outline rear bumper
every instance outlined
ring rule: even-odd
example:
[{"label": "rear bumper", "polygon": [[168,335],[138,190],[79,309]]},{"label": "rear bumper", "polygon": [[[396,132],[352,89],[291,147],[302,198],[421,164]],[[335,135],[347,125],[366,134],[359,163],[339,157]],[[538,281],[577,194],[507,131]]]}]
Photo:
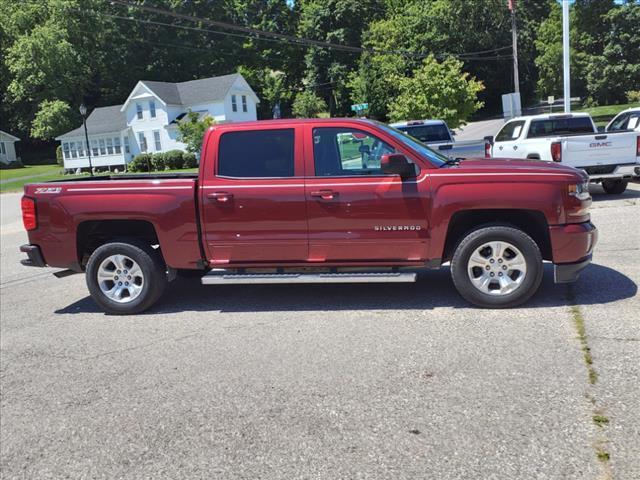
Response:
[{"label": "rear bumper", "polygon": [[587,257],[578,262],[565,264],[554,264],[554,279],[555,283],[568,283],[576,281],[583,270],[591,263],[592,255],[588,255]]},{"label": "rear bumper", "polygon": [[589,169],[585,169],[589,175],[590,182],[598,182],[604,180],[612,179],[633,180],[640,179],[640,163],[633,164],[619,165],[614,169],[608,173],[589,172]]},{"label": "rear bumper", "polygon": [[47,266],[40,250],[39,246],[35,245],[25,244],[20,247],[20,251],[27,254],[28,258],[21,260],[21,264],[26,266],[41,267]]}]

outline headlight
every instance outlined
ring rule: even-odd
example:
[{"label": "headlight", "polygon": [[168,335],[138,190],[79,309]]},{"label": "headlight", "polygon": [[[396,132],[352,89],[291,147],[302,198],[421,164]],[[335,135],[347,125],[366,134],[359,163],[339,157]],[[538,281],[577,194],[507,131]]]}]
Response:
[{"label": "headlight", "polygon": [[589,188],[588,190],[589,181],[581,183],[568,185],[568,191],[569,195],[573,196],[582,201],[590,198]]}]

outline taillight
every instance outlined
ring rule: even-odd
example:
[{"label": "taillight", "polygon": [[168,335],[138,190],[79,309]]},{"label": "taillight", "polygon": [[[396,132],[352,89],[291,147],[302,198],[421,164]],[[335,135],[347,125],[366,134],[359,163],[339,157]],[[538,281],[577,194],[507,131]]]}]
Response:
[{"label": "taillight", "polygon": [[35,199],[28,197],[22,197],[21,204],[23,223],[26,230],[29,231],[36,229],[37,227],[36,204]]},{"label": "taillight", "polygon": [[485,142],[484,149],[484,154],[485,158],[491,158],[491,143],[487,142]]},{"label": "taillight", "polygon": [[562,155],[561,142],[552,142],[551,145],[551,156],[553,161],[556,162],[561,162],[562,158]]}]

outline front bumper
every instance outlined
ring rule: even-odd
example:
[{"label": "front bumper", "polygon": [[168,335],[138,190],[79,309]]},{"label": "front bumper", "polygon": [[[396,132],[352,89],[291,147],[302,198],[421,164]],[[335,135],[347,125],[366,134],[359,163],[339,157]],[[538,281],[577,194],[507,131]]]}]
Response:
[{"label": "front bumper", "polygon": [[587,257],[578,262],[565,264],[554,264],[554,279],[555,283],[570,283],[576,281],[581,273],[592,261],[592,255],[588,255]]},{"label": "front bumper", "polygon": [[43,267],[47,266],[45,262],[41,252],[39,246],[35,245],[25,244],[20,247],[20,251],[27,254],[28,258],[21,260],[21,264],[26,266]]}]

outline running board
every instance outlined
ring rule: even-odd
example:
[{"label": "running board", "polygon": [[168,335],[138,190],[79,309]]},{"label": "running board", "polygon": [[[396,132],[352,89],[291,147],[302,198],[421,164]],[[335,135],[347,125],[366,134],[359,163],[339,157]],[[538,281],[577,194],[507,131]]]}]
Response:
[{"label": "running board", "polygon": [[397,272],[387,273],[296,273],[270,274],[229,274],[213,272],[206,275],[201,278],[201,283],[205,285],[236,284],[263,284],[320,283],[406,283],[415,282],[416,278],[416,273]]}]

